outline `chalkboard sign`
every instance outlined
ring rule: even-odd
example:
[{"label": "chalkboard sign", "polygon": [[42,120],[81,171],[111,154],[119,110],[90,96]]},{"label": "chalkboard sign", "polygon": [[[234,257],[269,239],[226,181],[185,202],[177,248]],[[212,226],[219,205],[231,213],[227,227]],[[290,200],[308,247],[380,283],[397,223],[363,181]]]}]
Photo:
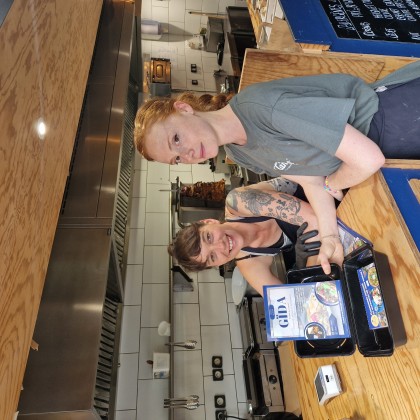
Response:
[{"label": "chalkboard sign", "polygon": [[308,44],[328,45],[330,51],[415,57],[420,57],[420,0],[279,0],[296,42]]},{"label": "chalkboard sign", "polygon": [[344,38],[404,42],[420,43],[420,0],[320,0],[326,14],[338,37]]}]

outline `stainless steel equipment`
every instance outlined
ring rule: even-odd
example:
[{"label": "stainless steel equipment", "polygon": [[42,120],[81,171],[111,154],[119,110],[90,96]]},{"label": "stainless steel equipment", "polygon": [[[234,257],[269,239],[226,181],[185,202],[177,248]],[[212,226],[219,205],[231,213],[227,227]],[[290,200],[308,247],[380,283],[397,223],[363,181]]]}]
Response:
[{"label": "stainless steel equipment", "polygon": [[206,51],[211,52],[217,53],[218,45],[224,42],[224,34],[223,30],[224,20],[223,18],[215,17],[208,17],[207,28],[205,38],[205,43]]},{"label": "stainless steel equipment", "polygon": [[269,413],[283,412],[285,410],[282,393],[282,387],[278,355],[272,350],[263,350],[256,353],[243,361],[246,388],[248,404],[248,411],[256,418],[262,418]]},{"label": "stainless steel equipment", "polygon": [[19,418],[31,420],[72,420],[113,419],[119,343],[122,293],[122,270],[128,239],[127,228],[133,156],[133,124],[137,103],[136,83],[129,76],[138,72],[133,61],[131,51],[134,34],[134,5],[128,2],[105,0],[99,25],[98,33],[66,187],[33,339],[39,344],[39,352],[30,352],[19,404]]},{"label": "stainless steel equipment", "polygon": [[243,345],[243,368],[244,372],[249,413],[256,418],[262,418],[270,413],[277,413],[284,412],[284,408],[280,362],[278,354],[273,342],[268,342],[266,336],[265,318],[263,300],[261,296],[255,297],[245,297],[238,309]]},{"label": "stainless steel equipment", "polygon": [[150,77],[151,79],[149,84],[150,96],[170,96],[171,90],[171,63],[169,59],[165,58],[151,58],[150,69],[151,73]]}]

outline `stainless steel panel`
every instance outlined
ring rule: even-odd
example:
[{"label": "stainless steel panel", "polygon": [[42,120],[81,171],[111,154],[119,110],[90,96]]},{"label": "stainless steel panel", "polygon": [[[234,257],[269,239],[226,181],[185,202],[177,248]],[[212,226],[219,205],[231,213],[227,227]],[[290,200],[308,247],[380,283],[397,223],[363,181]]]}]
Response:
[{"label": "stainless steel panel", "polygon": [[104,0],[103,10],[101,17],[101,22],[97,37],[97,43],[90,75],[89,79],[89,83],[94,83],[105,84],[114,83],[115,76],[119,54],[121,28],[123,23],[123,18],[126,2],[115,0]]},{"label": "stainless steel panel", "polygon": [[109,119],[109,127],[105,159],[103,163],[103,170],[98,207],[98,217],[107,217],[113,214],[115,195],[115,190],[117,183],[117,176],[121,154],[121,140],[123,133],[123,122],[125,105],[127,100],[127,95],[130,65],[134,20],[134,4],[125,2],[125,8],[124,12],[119,45],[118,57],[112,101],[111,112]]},{"label": "stainless steel panel", "polygon": [[274,343],[267,340],[267,336],[265,316],[264,305],[264,301],[262,297],[253,297],[251,301],[252,320],[254,328],[255,336],[255,340],[258,348],[263,349],[274,349]]},{"label": "stainless steel panel", "polygon": [[30,352],[19,405],[20,414],[35,413],[45,413],[69,411],[91,410],[94,392],[102,321],[102,313],[106,291],[111,239],[106,229],[58,229],[56,234],[33,339],[39,344],[39,350]]},{"label": "stainless steel panel", "polygon": [[30,414],[25,415],[19,414],[18,419],[27,420],[101,420],[97,413],[93,409],[88,411],[72,412],[52,413]]},{"label": "stainless steel panel", "polygon": [[259,359],[264,400],[265,405],[268,407],[270,412],[279,412],[284,411],[284,405],[281,386],[281,376],[277,365],[276,356],[273,349],[272,351],[261,351]]},{"label": "stainless steel panel", "polygon": [[[113,89],[113,85],[106,85],[92,84],[89,88],[81,126],[77,142],[77,149],[75,157],[64,211],[61,217],[93,218],[97,216],[98,200],[99,200],[104,162],[107,145],[107,139]],[[112,212],[107,216],[112,217]],[[114,182],[114,193],[115,191],[115,180]]]},{"label": "stainless steel panel", "polygon": [[242,303],[239,309],[239,319],[243,348],[243,353],[245,358],[249,357],[249,356],[255,348],[254,335],[252,331],[251,317],[248,304],[248,300],[249,299],[245,298]]}]

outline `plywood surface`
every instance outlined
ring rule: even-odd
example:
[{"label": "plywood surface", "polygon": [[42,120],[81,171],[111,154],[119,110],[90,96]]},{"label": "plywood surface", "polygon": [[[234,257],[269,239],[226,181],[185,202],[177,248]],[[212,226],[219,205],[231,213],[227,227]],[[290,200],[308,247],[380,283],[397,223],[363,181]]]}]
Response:
[{"label": "plywood surface", "polygon": [[418,179],[411,179],[409,182],[410,186],[412,189],[419,203],[420,203],[420,180]]},{"label": "plywood surface", "polygon": [[[420,411],[420,328],[420,266],[418,262],[418,251],[413,249],[396,213],[396,207],[386,190],[386,186],[382,174],[379,172],[360,185],[351,188],[338,209],[338,215],[348,225],[374,243],[374,249],[388,256],[396,293],[407,337],[407,343],[403,346],[397,347],[391,357],[364,358],[357,350],[352,356],[333,358],[309,359],[301,359],[296,356],[291,344],[290,349],[298,386],[300,401],[304,419],[339,419],[348,418],[354,420],[417,419]],[[316,398],[313,380],[320,365],[336,363],[345,393],[333,399],[324,407],[319,406]],[[420,161],[407,161],[400,166],[420,167]],[[392,161],[387,164],[398,167],[398,161]]]},{"label": "plywood surface", "polygon": [[[88,75],[102,4],[100,0],[83,1],[79,0],[68,1],[56,0],[35,1],[15,0],[0,29],[0,132],[0,212],[2,216],[0,224],[0,420],[10,420],[16,410],[38,310],[71,156]],[[44,119],[47,131],[44,139],[39,139],[34,127],[40,117]],[[38,349],[42,352],[42,342]]]},{"label": "plywood surface", "polygon": [[251,84],[269,80],[288,77],[296,77],[320,74],[343,73],[350,74],[361,78],[370,83],[375,81],[381,78],[400,67],[413,61],[412,59],[402,58],[398,60],[394,57],[392,67],[386,58],[373,56],[329,53],[315,54],[311,53],[274,51],[251,49],[247,49],[246,52],[241,76],[240,89]]}]

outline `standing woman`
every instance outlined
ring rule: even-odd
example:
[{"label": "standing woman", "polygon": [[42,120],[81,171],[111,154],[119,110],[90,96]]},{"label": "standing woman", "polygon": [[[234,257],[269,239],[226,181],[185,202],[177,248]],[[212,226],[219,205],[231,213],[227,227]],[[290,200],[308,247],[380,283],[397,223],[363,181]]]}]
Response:
[{"label": "standing woman", "polygon": [[134,135],[136,147],[147,159],[170,164],[202,162],[217,155],[220,146],[224,146],[228,157],[237,163],[257,173],[264,173],[276,177],[281,176],[301,185],[318,219],[318,228],[322,244],[318,259],[326,274],[330,272],[329,262],[343,263],[343,251],[338,235],[334,198],[342,199],[342,190],[361,183],[382,166],[385,158],[420,159],[420,61],[400,69],[373,85],[366,84],[362,79],[348,75],[336,74],[282,79],[251,85],[226,102],[227,97],[204,95],[201,99],[189,94],[174,98],[155,98],[143,105],[137,112]]}]

